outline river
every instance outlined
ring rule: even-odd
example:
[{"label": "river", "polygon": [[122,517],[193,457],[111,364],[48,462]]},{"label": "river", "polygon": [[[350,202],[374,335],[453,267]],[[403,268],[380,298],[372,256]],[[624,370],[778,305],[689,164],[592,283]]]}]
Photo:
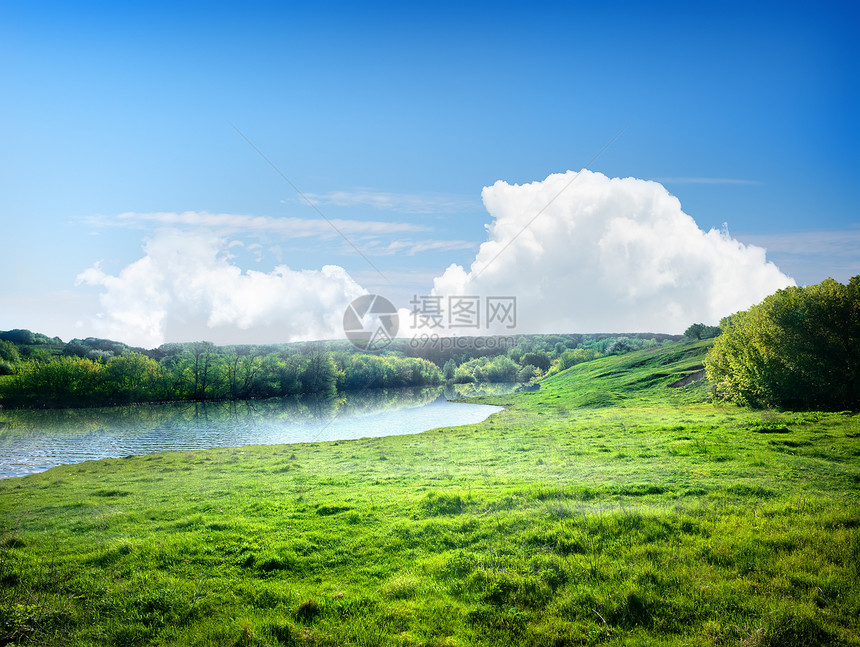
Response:
[{"label": "river", "polygon": [[450,402],[451,398],[510,392],[516,385],[487,385],[476,387],[470,386],[458,388],[393,389],[341,394],[329,397],[313,396],[232,402],[181,403],[78,409],[0,410],[0,478],[11,478],[44,471],[58,465],[175,450],[189,450],[252,445],[316,442],[419,433],[434,428],[478,423],[502,408],[497,406]]}]

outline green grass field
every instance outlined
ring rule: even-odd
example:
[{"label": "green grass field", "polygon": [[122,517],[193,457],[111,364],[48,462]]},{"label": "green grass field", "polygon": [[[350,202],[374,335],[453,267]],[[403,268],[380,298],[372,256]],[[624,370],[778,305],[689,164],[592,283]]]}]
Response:
[{"label": "green grass field", "polygon": [[253,447],[151,455],[55,468],[43,474],[0,482],[0,645],[511,645],[860,645],[860,419],[852,414],[755,411],[708,403],[709,387],[704,381],[674,390],[667,385],[699,369],[707,343],[673,345],[579,365],[548,380],[539,391],[482,399],[507,408],[481,424],[403,436],[313,445]]}]

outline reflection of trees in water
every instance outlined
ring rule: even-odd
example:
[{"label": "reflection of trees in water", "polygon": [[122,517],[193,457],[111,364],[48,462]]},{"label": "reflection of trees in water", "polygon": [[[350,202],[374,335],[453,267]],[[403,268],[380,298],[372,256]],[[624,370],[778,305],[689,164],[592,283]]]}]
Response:
[{"label": "reflection of trees in water", "polygon": [[[274,399],[256,400],[234,403],[236,416],[240,418],[257,417],[269,420],[326,422],[336,417],[369,414],[386,410],[417,407],[433,402],[440,396],[441,387],[428,388],[380,389],[368,390],[362,393],[317,394]],[[224,406],[229,403],[217,403]]]},{"label": "reflection of trees in water", "polygon": [[458,399],[474,397],[502,395],[513,392],[522,385],[518,383],[469,383],[465,384],[455,384],[449,385],[444,388],[444,394],[446,399]]},{"label": "reflection of trees in water", "polygon": [[[337,417],[367,415],[387,410],[421,407],[439,399],[446,399],[469,396],[440,387],[417,388],[375,389],[357,393],[323,394],[240,401],[213,401],[134,405],[80,409],[21,409],[0,411],[0,437],[16,434],[36,434],[48,429],[70,435],[85,435],[107,429],[146,430],[157,428],[179,428],[185,426],[210,426],[234,423],[251,426],[257,422],[304,422],[325,423]],[[457,385],[472,387],[481,385]]]}]

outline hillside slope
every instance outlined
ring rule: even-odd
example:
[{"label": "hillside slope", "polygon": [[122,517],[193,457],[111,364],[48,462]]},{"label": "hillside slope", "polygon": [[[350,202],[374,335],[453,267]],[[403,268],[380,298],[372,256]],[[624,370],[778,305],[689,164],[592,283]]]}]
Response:
[{"label": "hillside slope", "polygon": [[686,378],[697,377],[703,368],[702,361],[714,340],[672,343],[662,347],[602,358],[577,365],[542,381],[540,390],[523,394],[523,402],[551,404],[555,401],[563,402],[565,408],[578,407],[598,408],[612,406],[626,407],[647,404],[691,404],[710,400],[711,387],[705,379],[697,380],[682,388],[674,388],[670,386]]}]

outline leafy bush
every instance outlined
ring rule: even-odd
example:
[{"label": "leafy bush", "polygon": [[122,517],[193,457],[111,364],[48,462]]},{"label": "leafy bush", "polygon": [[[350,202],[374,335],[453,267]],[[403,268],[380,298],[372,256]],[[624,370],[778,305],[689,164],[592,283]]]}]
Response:
[{"label": "leafy bush", "polygon": [[622,354],[636,350],[636,346],[631,339],[624,337],[619,337],[608,346],[606,350],[606,354],[613,355]]},{"label": "leafy bush", "polygon": [[530,352],[524,354],[521,358],[519,363],[523,366],[533,366],[545,372],[549,369],[551,360],[549,355],[544,352]]},{"label": "leafy bush", "polygon": [[487,357],[476,358],[463,363],[456,368],[454,381],[458,383],[485,382],[503,383],[516,381],[522,368],[507,356],[498,356],[493,358]]},{"label": "leafy bush", "polygon": [[17,347],[12,342],[5,340],[0,340],[0,359],[10,363],[18,361],[19,357],[19,353]]},{"label": "leafy bush", "polygon": [[723,331],[704,361],[709,380],[716,385],[717,394],[725,399],[742,405],[796,409],[816,409],[835,410],[860,408],[860,275],[856,276],[846,286],[830,278],[814,286],[785,288],[766,298],[762,303],[723,319],[720,326]]}]

